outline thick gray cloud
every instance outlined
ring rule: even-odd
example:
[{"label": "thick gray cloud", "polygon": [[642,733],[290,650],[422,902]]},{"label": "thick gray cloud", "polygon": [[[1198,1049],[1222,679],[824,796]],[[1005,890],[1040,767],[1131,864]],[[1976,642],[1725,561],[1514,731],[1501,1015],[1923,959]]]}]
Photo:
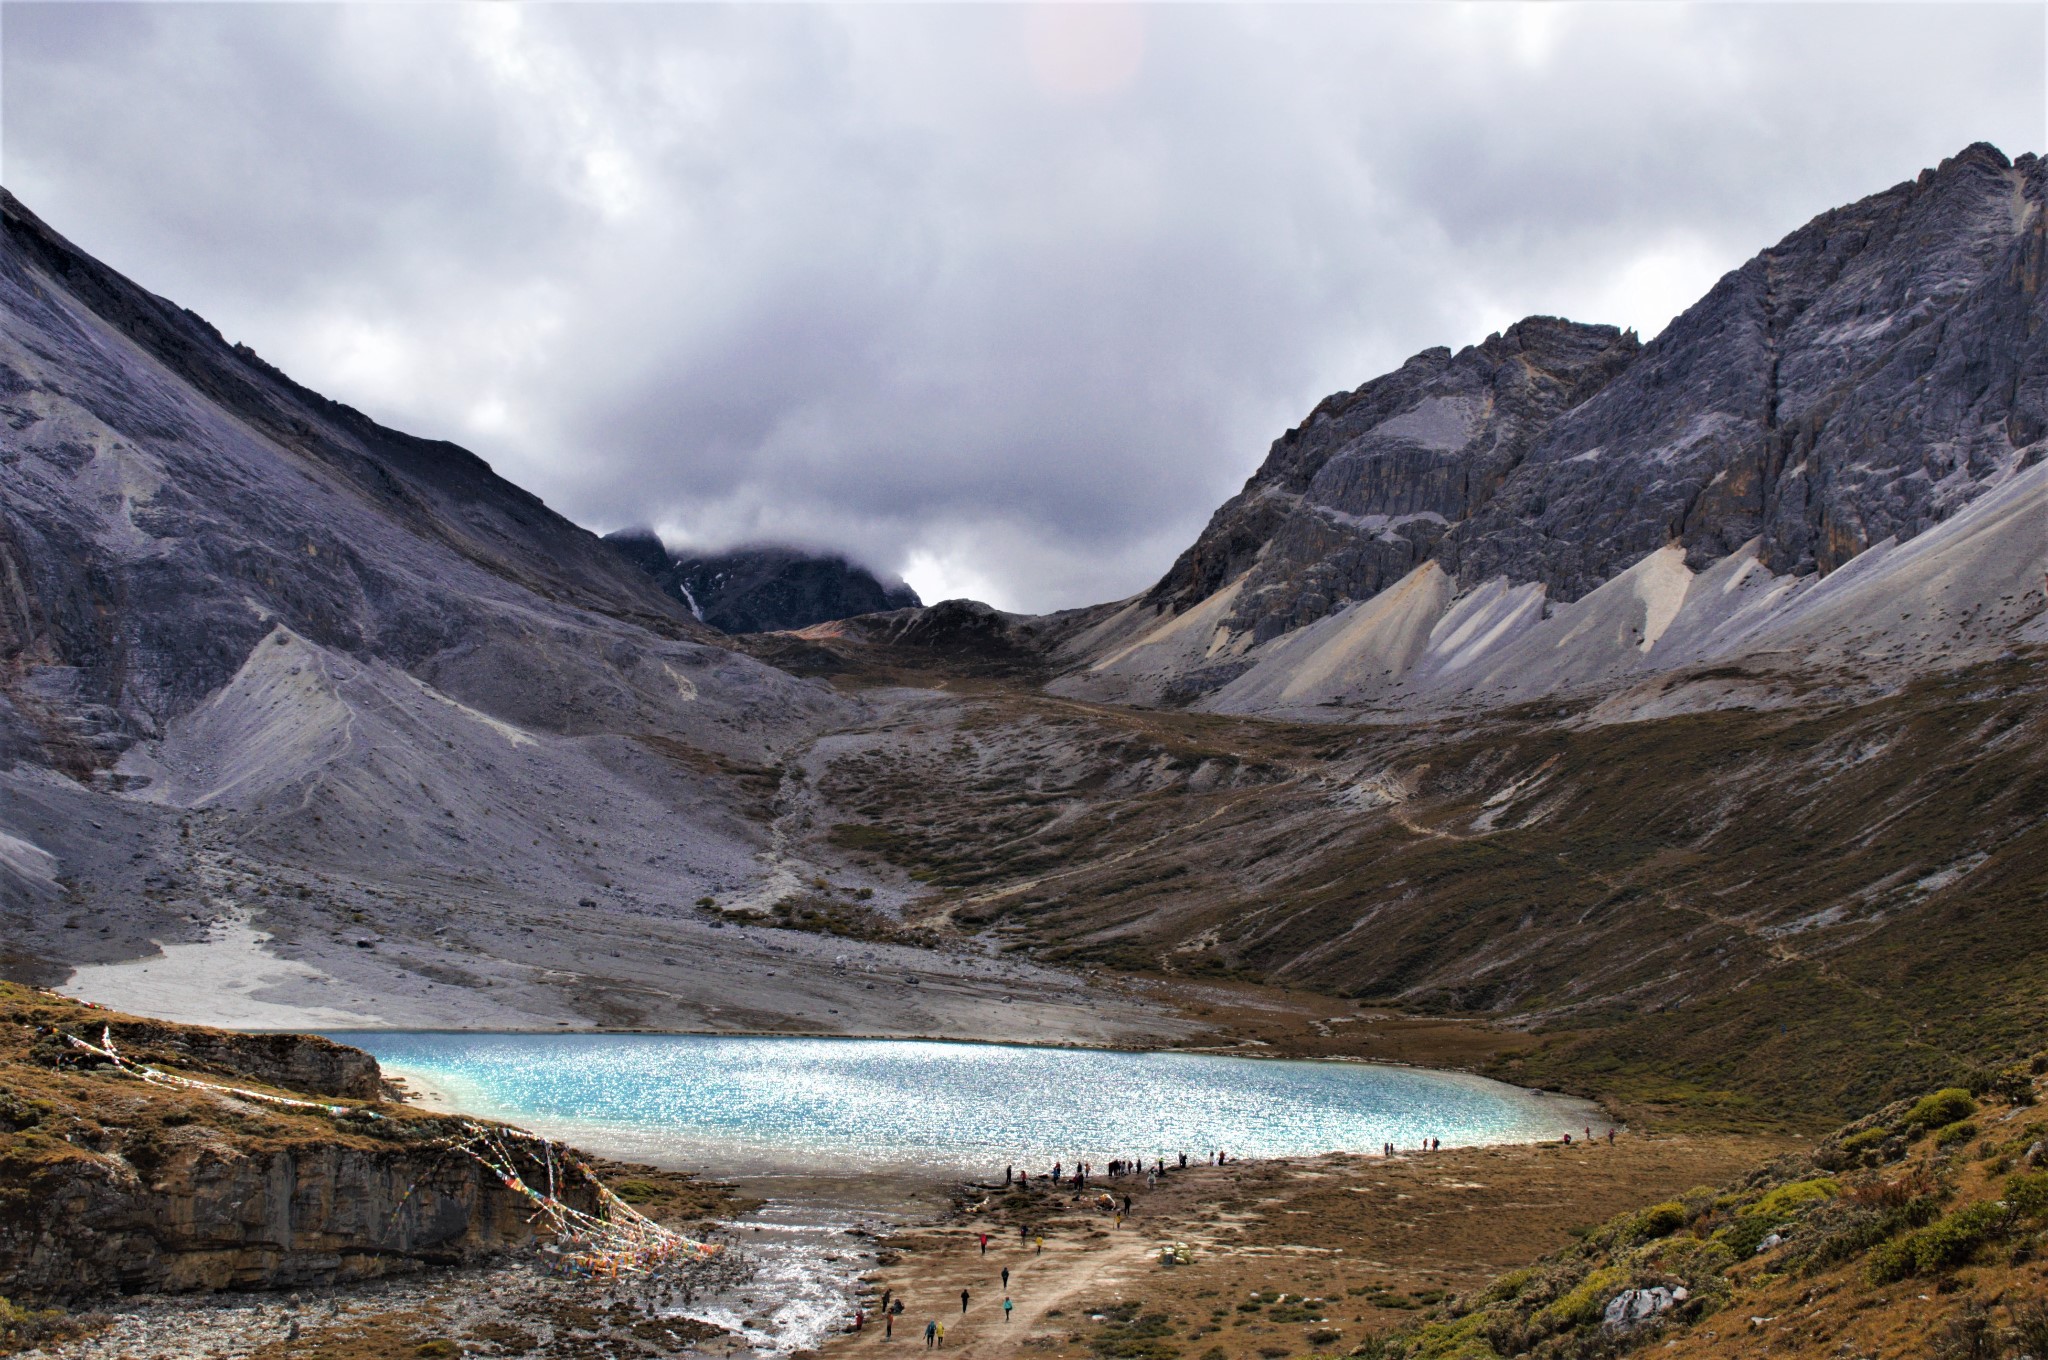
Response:
[{"label": "thick gray cloud", "polygon": [[2044,20],[2040,6],[937,7],[6,5],[1,176],[59,230],[316,387],[400,427],[463,442],[575,519],[602,530],[640,521],[706,547],[765,537],[836,546],[906,576],[928,596],[968,593],[1038,610],[1112,599],[1148,584],[1312,403],[1433,344],[1465,345],[1532,311],[1657,329],[1722,273],[1820,210],[1896,183],[1974,140],[2042,150]]}]

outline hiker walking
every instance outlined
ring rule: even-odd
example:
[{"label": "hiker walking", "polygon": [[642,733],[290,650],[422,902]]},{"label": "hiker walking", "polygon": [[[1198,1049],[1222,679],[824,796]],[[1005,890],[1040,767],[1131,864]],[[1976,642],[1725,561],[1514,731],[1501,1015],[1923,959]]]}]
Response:
[{"label": "hiker walking", "polygon": [[936,1328],[936,1342],[937,1348],[943,1349],[945,1335],[945,1330],[943,1323],[939,1323]]},{"label": "hiker walking", "polygon": [[1011,1312],[1013,1307],[1011,1299],[1006,1295],[1002,1302],[1004,1320],[1006,1324],[1010,1321]]},{"label": "hiker walking", "polygon": [[988,1234],[984,1232],[979,1235],[980,1251],[980,1255],[986,1257],[988,1246]]},{"label": "hiker walking", "polygon": [[937,1320],[928,1320],[924,1335],[927,1350],[933,1348],[935,1344],[935,1335],[938,1329]]},{"label": "hiker walking", "polygon": [[968,1309],[970,1295],[969,1290],[963,1288],[960,1294],[962,1315],[964,1316]]},{"label": "hiker walking", "polygon": [[1006,1266],[1001,1269],[1001,1280],[1002,1286],[1006,1292],[1009,1281],[1011,1273],[1009,1268]]}]

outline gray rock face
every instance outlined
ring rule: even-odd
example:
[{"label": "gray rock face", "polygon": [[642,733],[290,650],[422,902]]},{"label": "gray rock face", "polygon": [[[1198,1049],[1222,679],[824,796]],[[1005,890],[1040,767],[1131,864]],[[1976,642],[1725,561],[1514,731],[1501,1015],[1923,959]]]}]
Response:
[{"label": "gray rock face", "polygon": [[1695,573],[1753,543],[1757,563],[1781,578],[1832,572],[1882,540],[1910,541],[2038,457],[2048,426],[2048,340],[2040,282],[2048,250],[2048,173],[2033,155],[2014,163],[1980,143],[1909,182],[1818,218],[1727,276],[1647,347],[1612,329],[1534,317],[1459,353],[1432,349],[1353,392],[1334,395],[1275,443],[1264,465],[1139,605],[1131,627],[1207,605],[1200,643],[1147,684],[1185,699],[1219,688],[1255,664],[1246,653],[1384,590],[1427,562],[1443,569],[1451,599],[1489,583],[1540,586],[1543,606],[1579,600],[1669,545]]},{"label": "gray rock face", "polygon": [[870,570],[836,554],[822,554],[772,545],[739,548],[713,555],[675,556],[648,530],[622,530],[605,539],[654,578],[665,592],[686,605],[698,619],[729,634],[795,630],[861,615],[917,607],[922,603],[911,588],[900,582],[886,584]]},{"label": "gray rock face", "polygon": [[1546,583],[1557,599],[1577,599],[1648,552],[1677,541],[1695,570],[1761,536],[1761,561],[1778,573],[1830,572],[1884,537],[1910,538],[1950,515],[2048,430],[2048,343],[2039,329],[2045,166],[2031,155],[2015,164],[1980,143],[1912,181],[1821,216],[1729,275],[1658,337],[1616,382],[1554,424],[1486,506],[1448,539],[1445,563],[1467,584],[1498,574]]},{"label": "gray rock face", "polygon": [[1258,643],[1313,622],[1346,601],[1373,595],[1434,555],[1446,533],[1484,507],[1527,456],[1530,447],[1558,418],[1602,389],[1635,358],[1639,347],[1632,333],[1549,318],[1532,318],[1455,355],[1443,348],[1424,351],[1395,372],[1323,400],[1300,426],[1283,434],[1244,491],[1220,508],[1203,534],[1146,597],[1147,603],[1185,609],[1249,571],[1225,626],[1248,631]]},{"label": "gray rock face", "polygon": [[[432,1146],[376,1146],[364,1140],[283,1140],[250,1154],[226,1145],[204,1127],[175,1130],[129,1158],[56,1159],[17,1178],[18,1191],[0,1214],[0,1265],[18,1299],[68,1304],[112,1294],[319,1285],[408,1273],[424,1266],[469,1263],[534,1243],[529,1205],[479,1165]],[[595,1197],[585,1192],[566,1196],[588,1211]]]}]

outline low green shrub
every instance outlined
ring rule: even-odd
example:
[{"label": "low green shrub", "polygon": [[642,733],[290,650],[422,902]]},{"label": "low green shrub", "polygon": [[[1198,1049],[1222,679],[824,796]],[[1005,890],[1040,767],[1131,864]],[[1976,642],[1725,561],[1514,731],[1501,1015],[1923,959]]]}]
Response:
[{"label": "low green shrub", "polygon": [[1761,1244],[1778,1226],[1770,1217],[1759,1215],[1744,1215],[1728,1226],[1716,1232],[1712,1239],[1720,1243],[1738,1259],[1745,1259],[1757,1253]]},{"label": "low green shrub", "polygon": [[1835,1198],[1840,1192],[1839,1183],[1832,1178],[1824,1177],[1792,1182],[1775,1188],[1741,1211],[1743,1216],[1759,1216],[1776,1220],[1796,1212],[1800,1207],[1817,1201]]},{"label": "low green shrub", "polygon": [[1121,1302],[1096,1309],[1105,1317],[1105,1324],[1091,1342],[1091,1348],[1098,1360],[1175,1360],[1181,1353],[1178,1347],[1166,1340],[1172,1333],[1169,1317],[1163,1313],[1143,1313],[1141,1303]]},{"label": "low green shrub", "polygon": [[1500,1360],[1500,1353],[1485,1333],[1485,1328],[1490,1320],[1486,1314],[1480,1313],[1451,1321],[1426,1324],[1416,1333],[1414,1354],[1415,1360]]},{"label": "low green shrub", "polygon": [[1934,1136],[1936,1147],[1945,1148],[1965,1143],[1975,1138],[1979,1131],[1977,1124],[1971,1120],[1965,1119],[1945,1126],[1937,1130]]},{"label": "low green shrub", "polygon": [[2033,1074],[2027,1064],[2014,1064],[2003,1068],[1983,1071],[1974,1077],[1971,1083],[1972,1093],[1979,1096],[1991,1095],[2016,1105],[2031,1105],[2035,1103],[2032,1079]]},{"label": "low green shrub", "polygon": [[1645,1242],[1668,1236],[1686,1226],[1687,1216],[1684,1205],[1674,1200],[1653,1205],[1635,1214],[1628,1226],[1627,1235],[1633,1242]]},{"label": "low green shrub", "polygon": [[2007,1179],[2004,1189],[2004,1200],[2016,1215],[2028,1218],[2048,1218],[2048,1171],[2014,1174]]},{"label": "low green shrub", "polygon": [[1555,1331],[1586,1325],[1598,1321],[1607,1300],[1628,1284],[1628,1271],[1617,1267],[1606,1267],[1591,1272],[1575,1287],[1539,1311],[1531,1321],[1541,1329]]},{"label": "low green shrub", "polygon": [[1966,1262],[1983,1244],[2002,1235],[2010,1225],[2011,1212],[2004,1204],[1987,1202],[1966,1206],[1930,1225],[1873,1251],[1866,1271],[1873,1283],[1886,1284],[1914,1273],[1934,1273]]},{"label": "low green shrub", "polygon": [[1917,1124],[1929,1129],[1944,1127],[1977,1113],[1978,1106],[1967,1089],[1955,1087],[1940,1090],[1922,1098],[1909,1110],[1900,1122],[1904,1127]]}]

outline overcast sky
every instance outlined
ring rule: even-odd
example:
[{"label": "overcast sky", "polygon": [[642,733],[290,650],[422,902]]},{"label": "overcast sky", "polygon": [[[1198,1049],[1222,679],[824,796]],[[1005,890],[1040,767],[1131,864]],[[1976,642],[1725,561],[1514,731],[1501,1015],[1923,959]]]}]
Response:
[{"label": "overcast sky", "polygon": [[1032,611],[1118,598],[1150,584],[1313,402],[1438,343],[1462,347],[1530,312],[1634,326],[1648,339],[1717,277],[1821,210],[1891,185],[1978,139],[2015,154],[2045,149],[2042,6],[1780,6],[958,7],[6,4],[0,178],[60,232],[318,389],[403,429],[458,441],[593,530],[648,522],[678,546],[774,539],[835,547],[907,578],[929,600],[962,593]]}]

